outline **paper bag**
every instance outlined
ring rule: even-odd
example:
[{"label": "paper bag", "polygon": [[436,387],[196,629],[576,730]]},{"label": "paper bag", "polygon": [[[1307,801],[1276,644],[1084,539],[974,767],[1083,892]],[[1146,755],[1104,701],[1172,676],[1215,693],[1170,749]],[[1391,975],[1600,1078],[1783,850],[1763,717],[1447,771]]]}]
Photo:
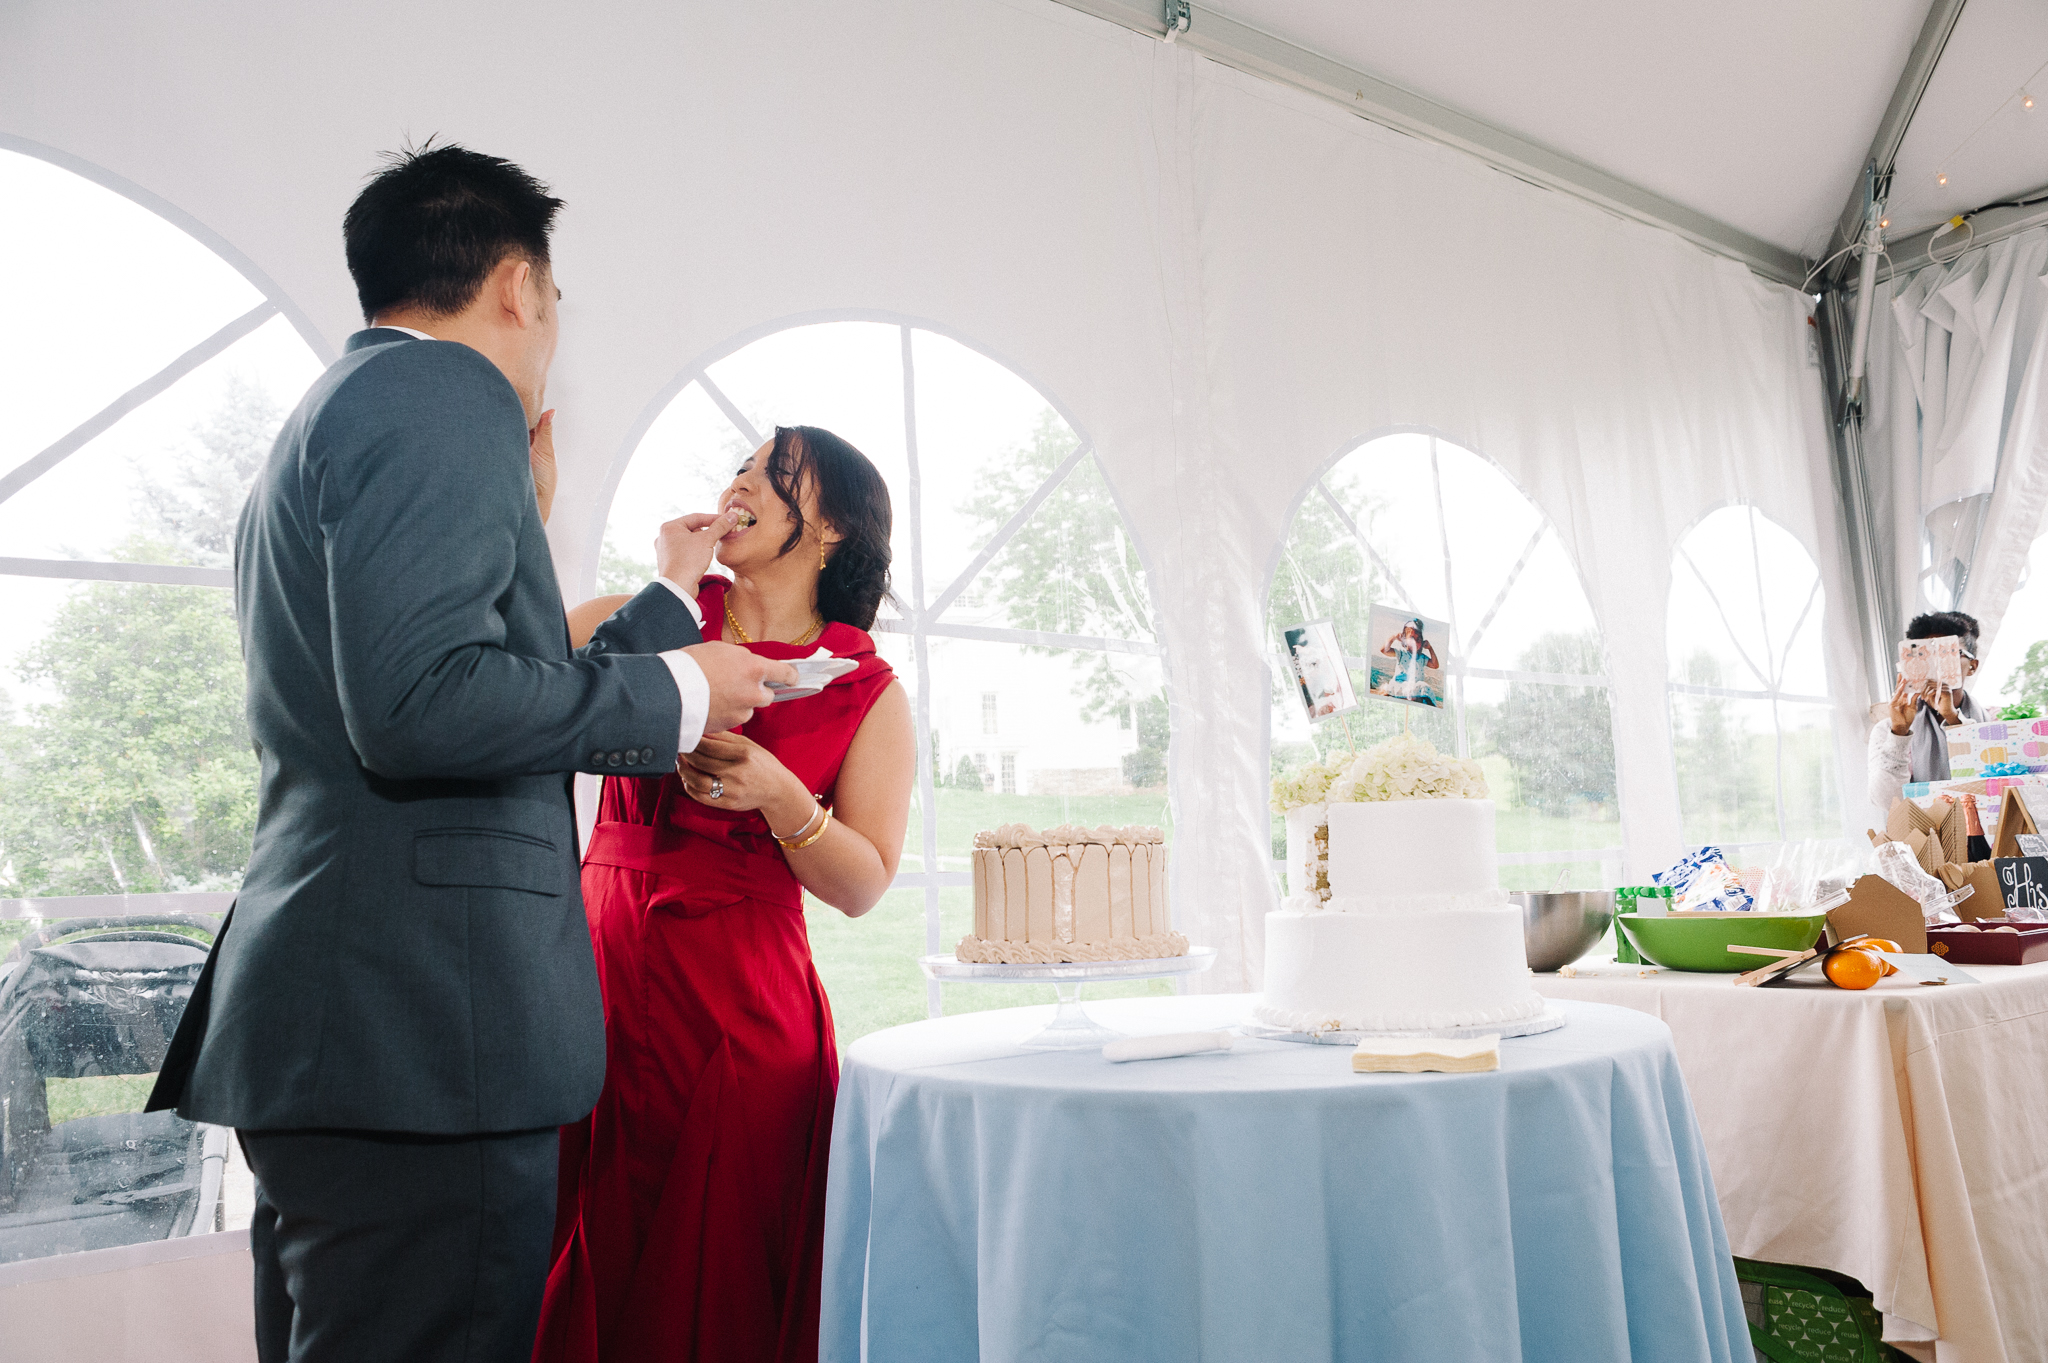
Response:
[{"label": "paper bag", "polygon": [[[1871,935],[1897,942],[1906,952],[1925,954],[1928,950],[1926,933],[1919,904],[1879,876],[1869,873],[1850,886],[1850,901],[1827,914],[1830,941],[1837,943],[1859,935]],[[1966,905],[1976,900],[1974,893]]]}]

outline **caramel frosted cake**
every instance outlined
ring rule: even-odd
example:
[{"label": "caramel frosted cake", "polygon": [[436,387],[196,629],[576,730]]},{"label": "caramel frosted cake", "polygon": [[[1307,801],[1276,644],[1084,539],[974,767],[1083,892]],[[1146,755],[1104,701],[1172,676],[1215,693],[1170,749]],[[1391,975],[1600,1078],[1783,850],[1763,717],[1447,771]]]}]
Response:
[{"label": "caramel frosted cake", "polygon": [[1187,954],[1187,938],[1172,930],[1166,895],[1166,850],[1162,831],[1155,827],[1057,827],[1040,832],[1020,823],[977,834],[973,853],[974,929],[957,947],[957,959],[973,963],[1028,964],[1155,959]]}]

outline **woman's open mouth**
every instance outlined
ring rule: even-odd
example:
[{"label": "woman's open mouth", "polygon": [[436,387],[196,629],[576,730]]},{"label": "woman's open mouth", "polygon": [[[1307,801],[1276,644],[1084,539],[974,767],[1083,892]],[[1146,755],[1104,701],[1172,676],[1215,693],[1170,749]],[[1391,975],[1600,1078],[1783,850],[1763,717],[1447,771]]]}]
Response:
[{"label": "woman's open mouth", "polygon": [[738,521],[734,529],[728,533],[726,538],[730,539],[743,533],[754,525],[758,519],[753,512],[743,505],[733,504],[726,508],[737,513]]}]

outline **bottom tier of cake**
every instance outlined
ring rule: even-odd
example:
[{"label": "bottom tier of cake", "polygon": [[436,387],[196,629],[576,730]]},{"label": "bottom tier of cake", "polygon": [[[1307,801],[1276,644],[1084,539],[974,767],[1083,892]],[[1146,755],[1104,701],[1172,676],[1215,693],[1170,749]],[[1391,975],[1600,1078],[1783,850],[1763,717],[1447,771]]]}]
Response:
[{"label": "bottom tier of cake", "polygon": [[1532,987],[1525,954],[1521,913],[1510,904],[1494,908],[1461,908],[1409,914],[1277,911],[1266,915],[1265,992],[1255,1015],[1263,1023],[1293,1031],[1408,1031],[1509,1023],[1538,1015],[1546,1005]]}]

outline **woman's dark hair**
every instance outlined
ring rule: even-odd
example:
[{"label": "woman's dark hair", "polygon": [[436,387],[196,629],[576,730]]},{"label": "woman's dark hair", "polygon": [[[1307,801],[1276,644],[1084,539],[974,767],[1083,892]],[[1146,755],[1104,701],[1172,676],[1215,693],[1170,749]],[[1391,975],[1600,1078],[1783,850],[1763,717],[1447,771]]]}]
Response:
[{"label": "woman's dark hair", "polygon": [[509,255],[521,256],[540,268],[549,265],[551,226],[564,201],[549,195],[547,186],[511,162],[452,144],[434,147],[431,138],[425,146],[389,155],[387,167],[374,175],[347,211],[343,226],[347,264],[367,323],[394,306],[413,305],[432,315],[451,316],[469,306],[492,271]]},{"label": "woman's dark hair", "polygon": [[766,467],[770,485],[792,515],[795,523],[780,552],[787,555],[801,544],[806,528],[800,493],[806,477],[815,484],[819,516],[839,537],[818,583],[818,610],[824,620],[844,622],[864,630],[871,627],[890,583],[892,507],[886,482],[872,463],[853,445],[821,427],[777,427]]}]

